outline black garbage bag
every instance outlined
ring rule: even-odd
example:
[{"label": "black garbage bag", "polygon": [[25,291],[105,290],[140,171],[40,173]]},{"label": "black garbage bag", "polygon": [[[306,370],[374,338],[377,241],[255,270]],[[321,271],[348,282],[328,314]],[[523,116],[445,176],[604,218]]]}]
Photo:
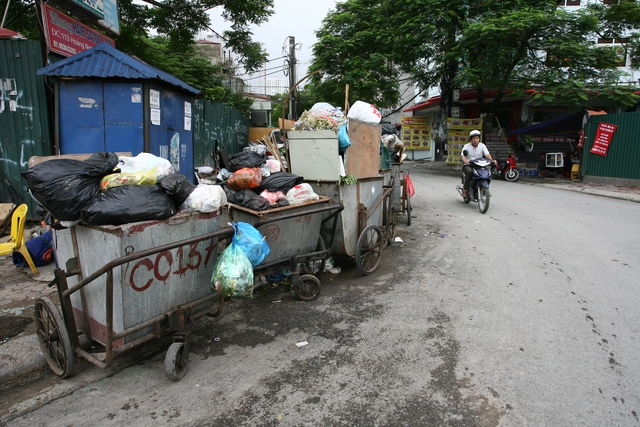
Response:
[{"label": "black garbage bag", "polygon": [[382,125],[381,123],[381,135],[397,135],[398,137],[398,132],[395,126],[392,125],[387,123],[383,123]]},{"label": "black garbage bag", "polygon": [[267,200],[250,189],[246,189],[236,190],[230,189],[227,193],[227,201],[231,203],[239,205],[253,210],[260,211],[269,208],[269,203]]},{"label": "black garbage bag", "polygon": [[173,201],[158,185],[130,185],[110,188],[98,194],[86,203],[81,212],[81,220],[90,225],[116,225],[147,220],[160,220],[165,219],[175,214],[177,210]]},{"label": "black garbage bag", "polygon": [[181,174],[170,174],[160,179],[157,184],[174,202],[176,206],[181,206],[196,187],[195,185],[189,182],[187,177]]},{"label": "black garbage bag", "polygon": [[293,187],[303,182],[304,177],[285,172],[276,172],[267,177],[263,178],[260,186],[255,190],[258,194],[265,190],[272,192],[282,191],[285,194]]},{"label": "black garbage bag", "polygon": [[35,165],[21,174],[27,181],[32,194],[56,220],[74,221],[80,219],[80,212],[85,203],[99,193],[102,177],[113,172],[118,162],[118,158],[115,153],[97,152],[87,159],[83,161],[71,159],[53,159]]},{"label": "black garbage bag", "polygon": [[266,156],[250,151],[242,151],[231,156],[228,163],[227,168],[229,171],[234,172],[238,170],[246,167],[247,168],[259,167],[266,162]]}]

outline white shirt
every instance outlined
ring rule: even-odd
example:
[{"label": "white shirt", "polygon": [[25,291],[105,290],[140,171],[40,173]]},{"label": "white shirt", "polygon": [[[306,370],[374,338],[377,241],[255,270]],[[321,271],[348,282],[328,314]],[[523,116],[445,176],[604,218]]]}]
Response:
[{"label": "white shirt", "polygon": [[482,142],[478,143],[478,147],[474,147],[470,141],[469,143],[465,144],[462,150],[462,154],[466,149],[467,153],[466,158],[468,160],[482,158],[490,154],[486,146]]}]

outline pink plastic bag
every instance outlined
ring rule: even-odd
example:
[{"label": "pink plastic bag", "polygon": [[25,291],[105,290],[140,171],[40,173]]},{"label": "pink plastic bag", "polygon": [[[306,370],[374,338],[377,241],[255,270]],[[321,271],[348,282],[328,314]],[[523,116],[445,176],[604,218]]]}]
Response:
[{"label": "pink plastic bag", "polygon": [[269,203],[270,204],[277,204],[278,200],[285,199],[287,199],[286,198],[285,194],[281,191],[273,192],[267,191],[269,190],[265,190],[259,195],[262,197],[266,199]]}]

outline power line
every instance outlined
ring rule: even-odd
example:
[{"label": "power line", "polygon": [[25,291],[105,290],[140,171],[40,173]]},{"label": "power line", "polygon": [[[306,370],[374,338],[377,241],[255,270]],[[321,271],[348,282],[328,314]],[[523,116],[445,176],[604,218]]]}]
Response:
[{"label": "power line", "polygon": [[274,75],[279,73],[281,71],[275,71],[277,72],[273,72],[266,74],[265,74],[255,77],[243,79],[244,80],[253,80],[263,78],[270,75]]},{"label": "power line", "polygon": [[265,72],[265,71],[269,71],[277,69],[282,69],[282,67],[280,66],[276,67],[273,67],[265,69],[259,72],[257,72],[242,74],[238,75],[239,77],[249,75],[254,75]]}]

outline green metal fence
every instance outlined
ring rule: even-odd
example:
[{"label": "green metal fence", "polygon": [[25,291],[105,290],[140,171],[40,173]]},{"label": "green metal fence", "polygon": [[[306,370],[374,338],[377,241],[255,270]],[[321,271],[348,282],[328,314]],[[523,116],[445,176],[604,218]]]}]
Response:
[{"label": "green metal fence", "polygon": [[25,40],[0,40],[0,181],[0,202],[4,203],[27,204],[29,208],[28,218],[32,219],[36,218],[35,211],[37,204],[29,195],[27,182],[21,175],[28,167],[28,161],[31,156],[46,156],[52,154],[48,109],[44,77],[36,75],[36,71],[44,66],[40,42]]},{"label": "green metal fence", "polygon": [[[640,112],[600,115],[591,116],[585,128],[585,143],[582,160],[581,174],[586,177],[615,178],[623,180],[640,180],[640,167],[638,161],[640,157]],[[601,122],[612,124],[617,126],[606,155],[602,156],[590,152],[594,142],[598,127]]]},{"label": "green metal fence", "polygon": [[194,158],[195,166],[216,166],[214,162],[214,155],[217,149],[225,152],[230,155],[240,152],[248,143],[249,120],[234,108],[221,104],[215,104],[200,99],[195,101],[194,130]]}]

